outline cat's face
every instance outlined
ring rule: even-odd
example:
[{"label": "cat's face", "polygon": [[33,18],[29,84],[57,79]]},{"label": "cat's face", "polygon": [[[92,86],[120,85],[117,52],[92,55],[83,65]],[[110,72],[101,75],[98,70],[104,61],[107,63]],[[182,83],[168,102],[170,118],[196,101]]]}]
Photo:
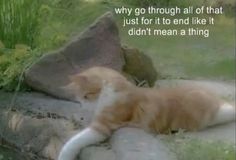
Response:
[{"label": "cat's face", "polygon": [[71,82],[63,88],[71,94],[73,95],[76,100],[81,101],[81,100],[86,101],[92,101],[96,100],[99,96],[102,87],[102,83],[101,81],[98,77],[94,76],[91,76],[89,77],[85,75],[73,75],[75,76],[70,76],[69,78]]},{"label": "cat's face", "polygon": [[62,88],[69,93],[73,98],[73,100],[81,101],[82,100],[89,101],[93,101],[98,99],[104,82],[108,82],[113,84],[114,88],[116,91],[125,89],[128,86],[132,85],[126,78],[116,71],[108,68],[100,67],[93,67],[91,68],[86,70],[78,74],[77,74],[70,76],[69,75],[70,83],[66,86]]}]

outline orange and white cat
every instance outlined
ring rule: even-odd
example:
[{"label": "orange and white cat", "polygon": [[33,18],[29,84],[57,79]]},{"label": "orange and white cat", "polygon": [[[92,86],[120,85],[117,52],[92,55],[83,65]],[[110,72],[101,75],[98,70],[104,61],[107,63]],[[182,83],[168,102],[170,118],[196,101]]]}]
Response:
[{"label": "orange and white cat", "polygon": [[[231,121],[235,121],[235,107],[219,98],[211,93],[201,88],[189,87],[179,87],[166,89],[140,88],[129,83],[124,79],[117,78],[112,78],[112,81],[104,81],[102,88],[100,91],[95,114],[93,120],[89,126],[73,137],[64,145],[59,155],[58,160],[74,160],[82,148],[95,143],[103,141],[111,135],[113,131],[125,126],[131,126],[140,128],[152,133],[170,133],[170,131],[175,131],[181,129],[189,131],[194,131],[202,129],[206,127]],[[86,79],[90,79],[89,74]],[[71,82],[74,83],[80,84],[76,82]]]}]

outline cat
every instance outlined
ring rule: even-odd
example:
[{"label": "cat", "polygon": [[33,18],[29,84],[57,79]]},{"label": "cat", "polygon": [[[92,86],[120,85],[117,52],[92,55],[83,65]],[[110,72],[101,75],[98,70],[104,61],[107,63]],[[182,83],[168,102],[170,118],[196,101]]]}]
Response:
[{"label": "cat", "polygon": [[133,84],[125,78],[122,74],[115,70],[108,68],[100,66],[96,66],[85,70],[78,74],[73,75],[69,76],[70,82],[68,85],[62,87],[63,90],[65,90],[70,93],[73,97],[73,99],[77,99],[77,101],[89,101],[89,102],[97,100],[99,95],[102,88],[102,82],[104,81],[113,83],[113,79],[119,79],[119,81],[123,81],[124,82],[128,85],[133,85]]},{"label": "cat", "polygon": [[181,129],[188,131],[195,131],[203,129],[207,127],[232,121],[235,121],[235,107],[216,96],[208,91],[198,87],[189,87],[185,86],[173,88],[165,88],[161,89],[151,88],[142,88],[129,84],[123,79],[117,78],[113,78],[112,81],[108,81],[104,80],[99,94],[96,111],[93,120],[89,126],[71,138],[62,148],[59,155],[58,160],[74,160],[81,149],[89,145],[104,141],[106,139],[116,130],[122,127],[128,126],[141,128],[148,132],[159,134],[166,134]]}]

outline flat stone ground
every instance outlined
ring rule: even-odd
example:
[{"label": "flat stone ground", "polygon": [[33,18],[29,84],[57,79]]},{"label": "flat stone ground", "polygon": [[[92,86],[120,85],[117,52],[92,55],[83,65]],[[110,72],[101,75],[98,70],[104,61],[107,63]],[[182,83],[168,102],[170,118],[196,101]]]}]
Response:
[{"label": "flat stone ground", "polygon": [[[111,138],[106,142],[88,147],[82,150],[79,160],[176,160],[175,154],[171,152],[171,150],[168,145],[167,142],[169,135],[154,135],[147,133],[140,129],[132,128],[122,128],[115,132]],[[91,113],[88,109],[88,106],[78,107],[78,103],[55,99],[41,94],[35,93],[18,93],[17,104],[18,108],[25,108],[26,110],[30,109],[34,112],[41,111],[48,111],[59,115],[63,115],[68,119],[72,117],[76,120],[80,120],[83,119],[82,126],[86,126],[86,124],[90,121],[90,117]],[[231,83],[207,81],[179,80],[163,80],[156,83],[158,87],[174,86],[183,84],[196,85],[202,86],[208,88],[226,99],[230,101],[235,102],[235,85],[233,82]],[[235,122],[231,123],[217,126],[206,129],[198,132],[192,133],[184,133],[180,136],[184,136],[192,138],[198,138],[204,140],[208,140],[213,141],[220,140],[231,143],[235,144]],[[8,104],[7,98],[10,93],[6,93],[0,92],[0,109]]]},{"label": "flat stone ground", "polygon": [[[94,146],[88,147],[83,150],[81,154],[80,160],[177,160],[173,152],[172,154],[166,143],[165,139],[168,138],[166,135],[152,135],[143,131],[139,129],[131,128],[122,128],[115,133],[112,137],[109,142],[105,143],[105,145]],[[209,141],[220,140],[231,143],[235,143],[235,122],[229,124],[213,127],[209,129],[202,131],[194,133],[184,133],[183,136],[194,138],[198,138]]]},{"label": "flat stone ground", "polygon": [[[174,154],[170,150],[167,146],[165,141],[166,135],[152,135],[145,132],[139,129],[131,128],[122,128],[115,133],[112,137],[110,141],[108,146],[88,147],[82,151],[81,160],[144,160],[175,160],[176,158]],[[207,81],[178,80],[173,80],[163,81],[165,80],[156,82],[158,87],[174,86],[183,84],[192,85],[197,85],[202,86],[208,88],[223,97],[231,101],[235,101],[235,83],[227,83]],[[212,141],[216,141],[220,140],[229,143],[235,143],[235,122],[225,124],[212,127],[198,132],[192,133],[183,133],[182,137],[183,136],[194,138],[198,138],[202,140]]]}]

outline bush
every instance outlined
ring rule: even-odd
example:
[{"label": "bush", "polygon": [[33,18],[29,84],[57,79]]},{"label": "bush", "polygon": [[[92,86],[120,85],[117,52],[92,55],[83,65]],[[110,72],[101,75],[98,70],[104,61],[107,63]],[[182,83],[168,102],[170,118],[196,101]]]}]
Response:
[{"label": "bush", "polygon": [[[20,88],[19,88],[23,79],[23,73],[26,68],[40,55],[38,54],[37,54],[35,50],[31,50],[29,46],[23,45],[17,45],[16,44],[15,49],[0,48],[0,89],[2,88],[7,91],[13,91],[16,89],[20,89]],[[26,86],[22,87],[21,85],[21,91],[22,90],[28,89]]]}]

